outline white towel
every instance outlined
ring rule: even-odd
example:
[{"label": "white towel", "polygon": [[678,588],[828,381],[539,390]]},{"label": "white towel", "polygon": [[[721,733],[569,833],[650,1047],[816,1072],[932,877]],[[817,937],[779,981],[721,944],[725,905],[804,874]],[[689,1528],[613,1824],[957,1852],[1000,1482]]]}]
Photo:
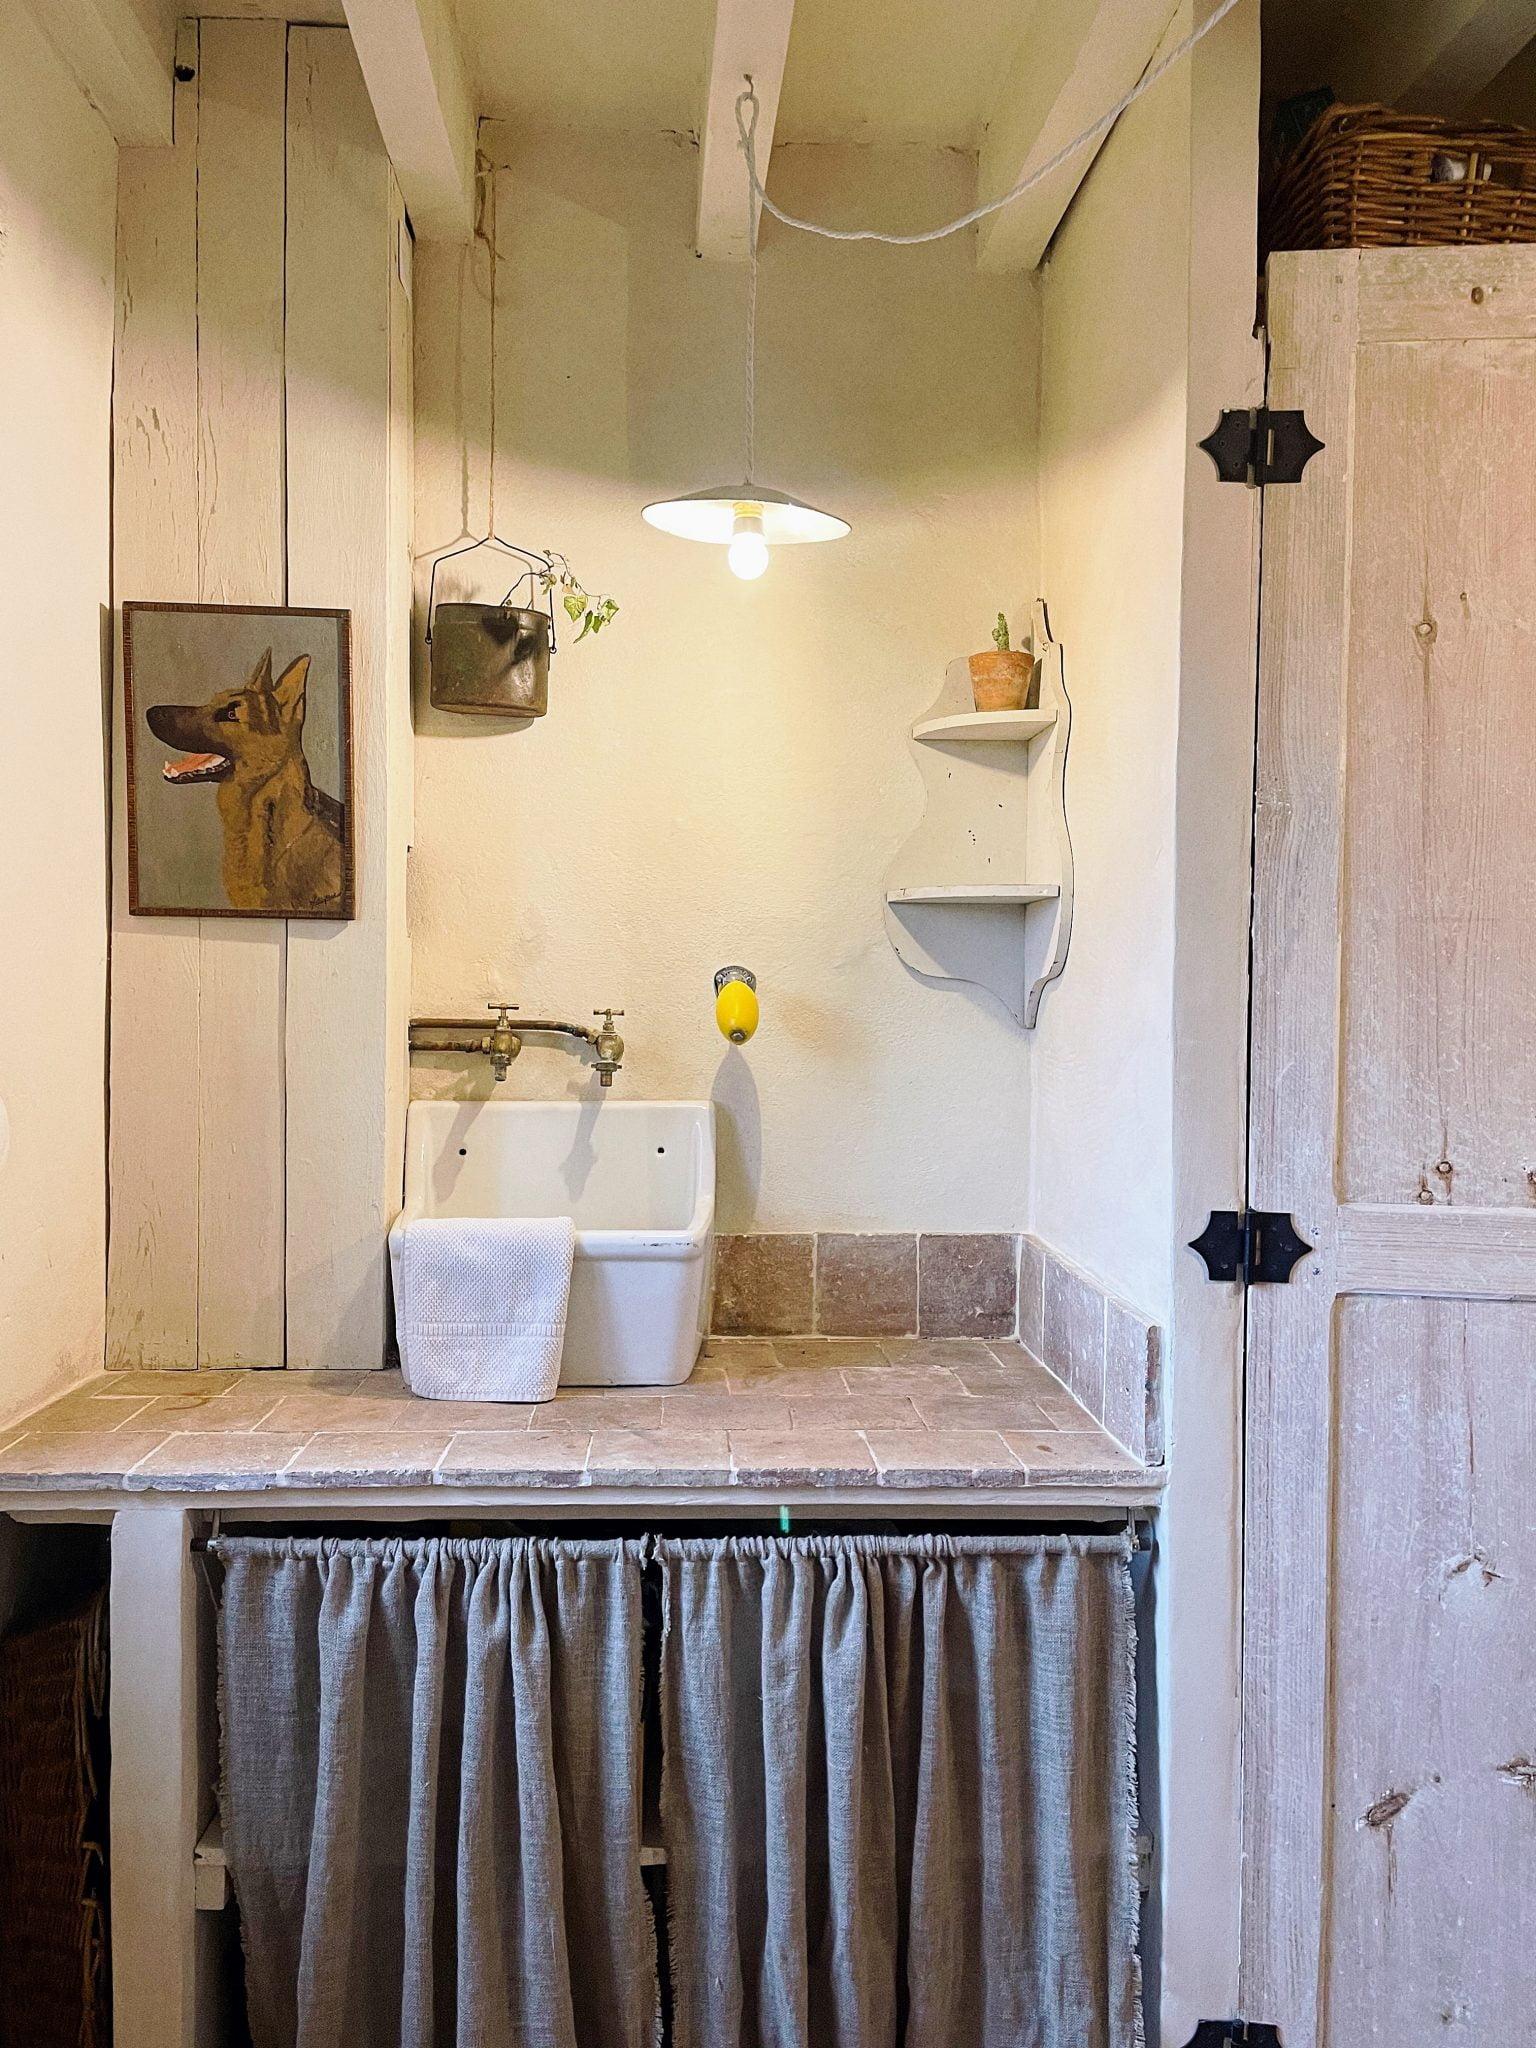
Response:
[{"label": "white towel", "polygon": [[410,1392],[431,1399],[543,1401],[552,1397],[558,1384],[576,1233],[572,1219],[430,1218],[407,1223],[403,1233],[400,1298],[395,1305],[403,1371]]}]

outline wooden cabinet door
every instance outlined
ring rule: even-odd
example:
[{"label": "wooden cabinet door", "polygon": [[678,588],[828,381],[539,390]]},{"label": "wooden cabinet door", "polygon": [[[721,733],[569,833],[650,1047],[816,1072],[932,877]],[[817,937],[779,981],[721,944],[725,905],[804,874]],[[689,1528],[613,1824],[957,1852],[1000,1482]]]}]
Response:
[{"label": "wooden cabinet door", "polygon": [[1278,2025],[1284,2048],[1536,2043],[1536,873],[1536,248],[1286,254],[1270,262],[1271,406],[1300,407],[1325,446],[1298,484],[1265,491],[1262,559],[1250,1202],[1289,1213],[1314,1248],[1289,1285],[1250,1289],[1245,1519],[1243,2016]]}]

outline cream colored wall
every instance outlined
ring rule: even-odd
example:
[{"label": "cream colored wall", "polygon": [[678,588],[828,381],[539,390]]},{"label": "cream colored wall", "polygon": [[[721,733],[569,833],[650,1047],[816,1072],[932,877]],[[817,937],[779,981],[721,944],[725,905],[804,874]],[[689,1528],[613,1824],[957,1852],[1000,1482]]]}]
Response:
[{"label": "cream colored wall", "polygon": [[[740,474],[744,275],[693,257],[694,148],[669,136],[527,138],[490,125],[502,259],[496,373],[498,522],[510,538],[566,551],[583,579],[621,600],[615,625],[554,661],[549,716],[522,730],[493,731],[418,706],[417,813],[410,896],[417,1012],[477,1011],[492,994],[584,1020],[599,1002],[627,1009],[622,1096],[712,1096],[720,1110],[724,1228],[1015,1229],[1024,1215],[1027,1041],[985,996],[924,985],[899,966],[882,930],[882,874],[924,806],[905,731],[935,695],[946,661],[985,642],[999,607],[1023,623],[1038,580],[1034,455],[1036,283],[976,276],[968,237],[918,250],[839,247],[763,227],[759,360],[759,472],[849,516],[850,540],[778,553],[761,583],[737,583],[718,552],[656,534],[638,516],[645,500]],[[486,252],[421,250],[416,271],[418,548],[441,548],[485,515]],[[956,152],[791,146],[774,152],[775,196],[823,218],[925,223],[959,211],[971,196],[972,163]],[[744,1052],[727,1048],[712,1024],[714,968],[738,960],[759,974],[764,1024]],[[531,1047],[513,1070],[507,1095],[597,1092],[568,1053]],[[416,1062],[417,1092],[462,1088],[462,1068]]]},{"label": "cream colored wall", "polygon": [[[1067,216],[1043,276],[1041,483],[1046,586],[1075,706],[1067,794],[1077,860],[1074,938],[1066,973],[1045,1004],[1036,1043],[1031,1150],[1031,1227],[1163,1324],[1169,1482],[1157,1535],[1158,1772],[1162,1797],[1148,1953],[1161,1961],[1160,2042],[1180,2048],[1203,2017],[1239,2009],[1237,1904],[1241,1893],[1238,1684],[1241,1647],[1242,1300],[1238,1289],[1209,1285],[1187,1245],[1211,1208],[1242,1202],[1247,918],[1251,806],[1256,496],[1220,483],[1198,443],[1223,409],[1261,401],[1262,356],[1253,339],[1260,6],[1248,0],[1117,125]],[[1217,0],[1184,0],[1164,46],[1211,12]]]},{"label": "cream colored wall", "polygon": [[113,233],[116,147],[27,11],[0,9],[0,571],[5,653],[0,665],[0,1094],[10,1122],[9,1154],[0,1165],[0,1425],[102,1364],[105,1223],[104,1090],[106,939],[106,843],[103,691],[107,620]]},{"label": "cream colored wall", "polygon": [[1046,997],[1034,1045],[1030,1220],[1035,1233],[1157,1320],[1167,1317],[1172,1176],[1172,1019],[1174,836],[1189,280],[1189,68],[1180,66],[1118,123],[1068,214],[1044,269],[1040,452],[1045,587],[1074,710],[1066,795],[1077,871],[1073,939],[1065,975]]}]

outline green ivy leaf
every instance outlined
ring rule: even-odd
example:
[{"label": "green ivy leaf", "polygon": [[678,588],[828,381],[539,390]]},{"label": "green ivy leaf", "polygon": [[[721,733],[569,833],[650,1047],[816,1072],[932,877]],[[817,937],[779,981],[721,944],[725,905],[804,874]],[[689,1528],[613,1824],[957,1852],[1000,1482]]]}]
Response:
[{"label": "green ivy leaf", "polygon": [[563,600],[563,607],[567,615],[573,623],[581,619],[587,607],[587,601],[584,593],[576,589],[567,590]]}]

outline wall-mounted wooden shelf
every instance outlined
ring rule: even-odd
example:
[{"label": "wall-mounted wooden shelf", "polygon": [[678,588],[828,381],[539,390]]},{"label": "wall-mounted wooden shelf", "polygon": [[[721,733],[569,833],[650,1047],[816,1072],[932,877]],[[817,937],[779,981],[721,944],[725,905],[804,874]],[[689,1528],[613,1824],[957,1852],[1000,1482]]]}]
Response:
[{"label": "wall-mounted wooden shelf", "polygon": [[912,727],[913,740],[933,742],[1028,742],[1051,730],[1057,721],[1055,709],[1023,709],[992,712],[971,711],[923,719]]},{"label": "wall-mounted wooden shelf", "polygon": [[889,904],[943,904],[1017,906],[1058,899],[1060,892],[1060,885],[1019,883],[964,884],[908,888],[891,891],[886,898]]},{"label": "wall-mounted wooden shelf", "polygon": [[1073,865],[1065,812],[1065,764],[1071,717],[1060,646],[1051,639],[1044,602],[1034,608],[1034,646],[1039,659],[1039,709],[994,712],[975,711],[966,661],[950,663],[940,697],[911,729],[914,755],[927,791],[927,811],[887,874],[885,916],[892,945],[909,969],[937,981],[977,985],[994,994],[1026,1029],[1034,1026],[1043,989],[1062,971],[1071,932]]}]

